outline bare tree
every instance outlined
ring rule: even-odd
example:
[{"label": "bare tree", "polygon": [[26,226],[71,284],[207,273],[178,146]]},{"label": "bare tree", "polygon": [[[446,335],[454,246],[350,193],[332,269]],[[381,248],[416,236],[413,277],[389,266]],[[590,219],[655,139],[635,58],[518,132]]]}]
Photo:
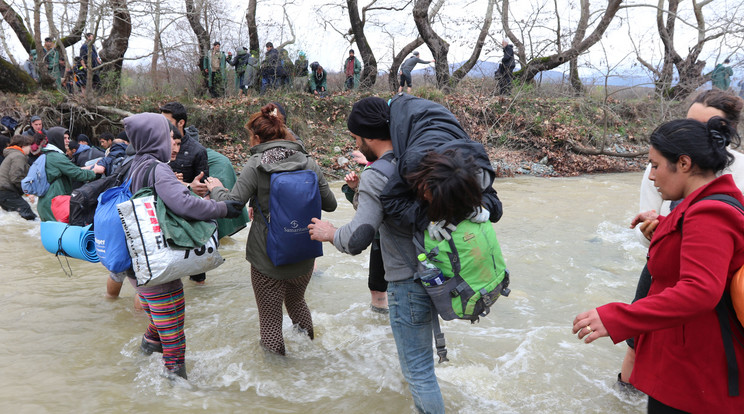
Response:
[{"label": "bare tree", "polygon": [[209,42],[210,44],[209,34],[201,23],[200,15],[200,11],[195,7],[194,0],[185,0],[186,10],[186,17],[197,39],[198,45],[198,61],[196,63],[197,68],[203,73],[205,81],[208,75],[201,70],[202,64],[204,61],[210,48]]},{"label": "bare tree", "polygon": [[[714,23],[712,27],[707,24],[704,9],[711,4],[713,0],[692,1],[692,14],[695,22],[689,22],[680,15],[680,0],[658,0],[656,7],[656,24],[658,33],[663,46],[664,56],[660,67],[653,64],[640,56],[638,51],[636,58],[640,63],[654,74],[654,81],[656,90],[661,96],[672,99],[683,99],[688,96],[709,79],[703,72],[706,62],[700,59],[704,47],[710,42],[730,34],[741,33],[741,29],[737,30],[741,20],[741,16],[736,17],[736,12],[732,13],[732,17],[723,16],[713,19]],[[686,57],[681,56],[675,45],[676,23],[692,27],[696,34],[696,42],[690,46]],[[678,83],[672,87],[675,68],[678,75]],[[736,8],[741,8],[740,3]]]},{"label": "bare tree", "polygon": [[[28,54],[33,50],[37,50],[37,62],[42,85],[49,87],[53,87],[55,83],[46,69],[46,64],[39,64],[43,61],[44,55],[41,51],[41,7],[44,3],[48,26],[52,17],[53,10],[47,1],[34,0],[33,17],[33,23],[34,30],[30,31],[24,23],[22,17],[4,0],[0,0],[0,15],[9,25]],[[62,56],[65,48],[77,43],[81,38],[88,14],[88,8],[89,0],[79,0],[77,17],[74,25],[66,36],[61,36],[53,21],[51,21],[50,30],[56,32],[58,36],[54,36],[57,48]]]},{"label": "bare tree", "polygon": [[[591,12],[589,2],[585,0],[580,1],[581,15],[569,49],[559,50],[549,56],[535,56],[527,60],[525,53],[526,44],[511,30],[509,9],[510,5],[510,0],[502,0],[502,9],[501,14],[504,31],[511,42],[516,46],[522,67],[514,76],[526,81],[532,81],[538,73],[556,68],[576,58],[598,42],[610,24],[621,5],[622,0],[608,0],[605,7],[596,12]],[[601,17],[599,18],[593,31],[586,37],[586,33],[590,25],[590,17],[596,13],[601,13]],[[555,41],[560,45],[560,40]]]},{"label": "bare tree", "polygon": [[99,67],[105,80],[104,84],[109,90],[118,92],[120,87],[122,67],[124,56],[127,50],[132,29],[132,23],[130,14],[127,5],[127,0],[109,0],[111,8],[113,9],[113,23],[108,37],[103,42],[103,46],[100,55],[103,64]]},{"label": "bare tree", "polygon": [[470,57],[463,65],[454,72],[450,81],[450,86],[455,87],[467,74],[475,65],[479,58],[484,45],[492,22],[495,0],[489,0],[482,27],[477,39],[476,44]]},{"label": "bare tree", "polygon": [[429,8],[431,4],[431,0],[416,0],[413,9],[413,17],[419,32],[422,38],[429,48],[435,60],[435,64],[436,78],[438,87],[447,89],[449,82],[449,67],[447,57],[449,50],[449,44],[440,37],[433,29],[429,16]]},{"label": "bare tree", "polygon": [[353,33],[353,40],[356,44],[362,58],[363,68],[360,79],[360,88],[370,88],[376,83],[377,71],[377,61],[365,35],[364,28],[366,21],[366,13],[377,0],[373,0],[371,4],[362,8],[361,18],[358,9],[357,0],[347,0],[348,11],[351,27],[350,32]]}]

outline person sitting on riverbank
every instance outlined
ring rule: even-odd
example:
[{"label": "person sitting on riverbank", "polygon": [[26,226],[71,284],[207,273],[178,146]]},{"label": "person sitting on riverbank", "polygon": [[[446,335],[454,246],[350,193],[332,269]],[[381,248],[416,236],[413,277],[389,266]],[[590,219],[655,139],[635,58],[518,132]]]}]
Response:
[{"label": "person sitting on riverbank", "polygon": [[[706,122],[714,116],[719,116],[726,120],[736,134],[739,123],[744,100],[732,94],[716,89],[712,89],[701,93],[694,99],[687,112],[687,118],[702,122]],[[668,215],[672,208],[682,200],[664,200],[653,182],[649,177],[652,170],[652,165],[648,164],[643,177],[640,188],[640,195],[639,212],[653,210],[662,215]],[[740,190],[744,191],[744,154],[727,147],[727,151],[733,158],[733,162],[722,170],[719,174],[731,174],[735,183]],[[631,337],[627,342],[629,347],[626,352],[618,378],[618,383],[622,386],[627,386],[633,367],[635,358],[634,341]],[[639,278],[633,302],[645,297],[651,284],[651,275],[645,266]],[[641,224],[636,230],[637,236],[642,243],[647,247],[658,222],[650,219],[649,221]]]},{"label": "person sitting on riverbank", "polygon": [[[693,412],[735,413],[744,411],[744,396],[731,397],[731,391],[742,392],[741,385],[734,390],[730,389],[722,329],[730,320],[720,321],[716,309],[724,295],[729,295],[729,286],[735,273],[744,263],[744,215],[736,208],[721,201],[703,199],[714,194],[725,194],[744,204],[744,197],[730,174],[718,174],[735,159],[726,149],[729,143],[739,145],[739,138],[728,122],[719,117],[713,117],[706,124],[690,119],[676,120],[663,124],[651,134],[649,156],[652,167],[650,176],[664,200],[683,200],[666,216],[659,216],[653,210],[638,214],[631,223],[631,228],[647,220],[660,220],[650,243],[647,268],[653,276],[648,295],[631,304],[611,303],[577,315],[573,322],[573,332],[587,343],[608,335],[616,343],[632,337],[636,338],[636,362],[630,378],[630,383],[649,396],[648,413]],[[734,343],[732,351],[737,361],[744,361],[744,348]],[[744,377],[739,373],[737,382]]]},{"label": "person sitting on riverbank", "polygon": [[0,165],[0,207],[7,211],[17,211],[25,220],[34,220],[36,216],[26,200],[23,199],[23,191],[21,187],[21,182],[27,175],[29,168],[27,160],[34,138],[27,135],[15,135],[10,141],[9,146],[3,150],[4,159]]}]

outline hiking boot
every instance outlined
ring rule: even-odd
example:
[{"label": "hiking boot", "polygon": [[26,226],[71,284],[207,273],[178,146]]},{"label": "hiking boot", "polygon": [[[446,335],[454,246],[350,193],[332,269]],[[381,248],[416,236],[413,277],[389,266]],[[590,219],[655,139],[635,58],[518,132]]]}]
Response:
[{"label": "hiking boot", "polygon": [[150,355],[154,352],[163,353],[162,343],[155,343],[148,341],[143,337],[140,345],[140,349],[142,353],[146,355]]}]

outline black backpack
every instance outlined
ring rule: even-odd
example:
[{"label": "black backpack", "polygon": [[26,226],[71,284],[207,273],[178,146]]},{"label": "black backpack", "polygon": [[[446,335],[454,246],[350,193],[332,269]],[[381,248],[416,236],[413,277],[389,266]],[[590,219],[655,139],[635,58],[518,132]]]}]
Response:
[{"label": "black backpack", "polygon": [[93,223],[96,208],[98,204],[98,198],[101,193],[108,189],[122,184],[127,175],[131,165],[131,159],[134,157],[128,157],[123,161],[123,165],[117,169],[116,173],[100,179],[89,182],[71,192],[70,203],[70,211],[69,224],[75,226],[86,226]]}]

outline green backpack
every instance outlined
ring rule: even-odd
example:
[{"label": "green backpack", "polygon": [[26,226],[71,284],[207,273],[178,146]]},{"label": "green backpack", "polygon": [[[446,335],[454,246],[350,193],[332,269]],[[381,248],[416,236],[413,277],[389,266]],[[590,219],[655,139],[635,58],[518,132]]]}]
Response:
[{"label": "green backpack", "polygon": [[426,290],[439,314],[444,320],[463,319],[469,320],[473,323],[490,312],[490,308],[501,295],[508,296],[510,292],[509,285],[509,276],[492,223],[476,223],[464,219],[451,234],[451,240],[434,241],[425,230],[424,237],[424,247],[427,260],[441,270],[447,281],[440,285],[426,286]]}]

